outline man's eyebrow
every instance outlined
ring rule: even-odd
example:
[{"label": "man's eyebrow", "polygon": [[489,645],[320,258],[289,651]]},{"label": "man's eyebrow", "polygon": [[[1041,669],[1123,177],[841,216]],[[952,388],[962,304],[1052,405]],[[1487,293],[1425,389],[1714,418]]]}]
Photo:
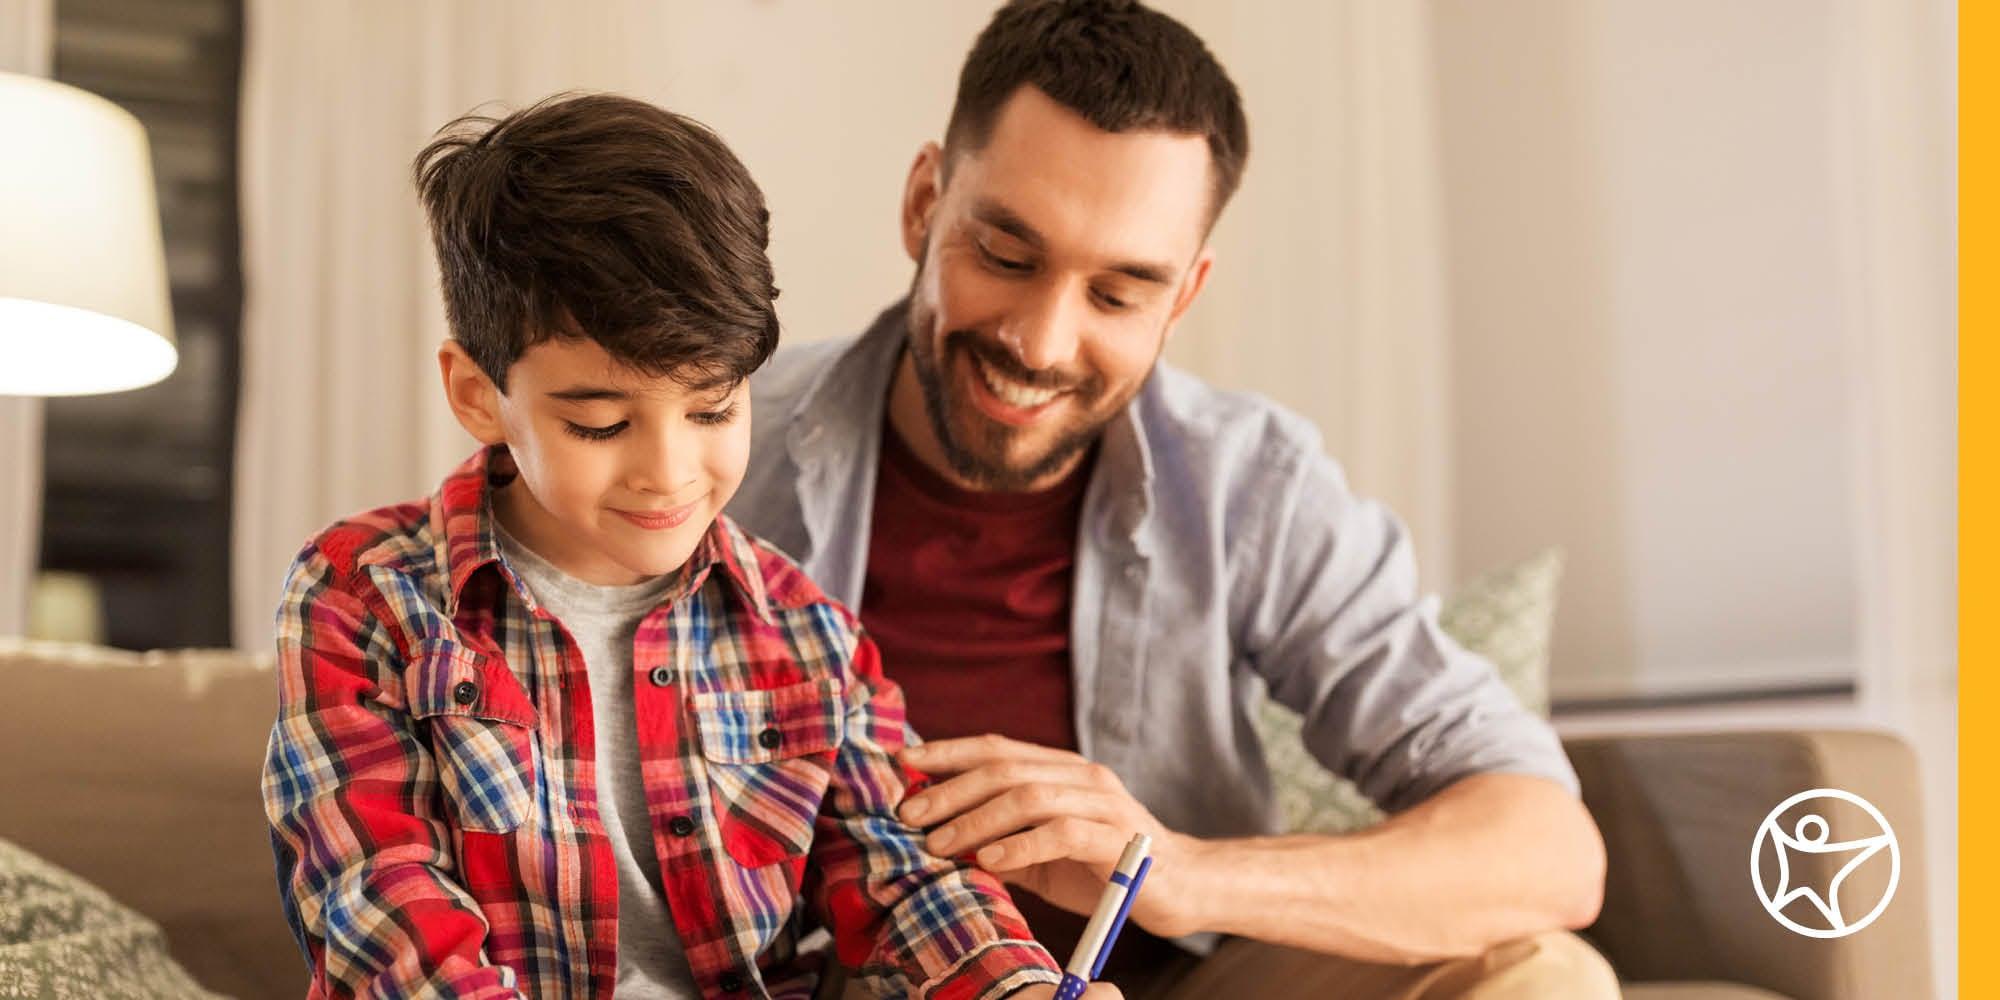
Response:
[{"label": "man's eyebrow", "polygon": [[[972,212],[975,219],[1004,233],[1038,251],[1046,250],[1046,241],[1040,232],[1007,207],[989,199],[983,199],[975,203]],[[1173,281],[1176,269],[1165,263],[1146,261],[1121,261],[1109,265],[1108,269],[1146,283],[1169,286]]]},{"label": "man's eyebrow", "polygon": [[577,402],[594,401],[626,401],[631,398],[630,394],[620,390],[595,386],[581,385],[545,393],[550,398],[565,401]]},{"label": "man's eyebrow", "polygon": [[1036,229],[1011,210],[997,202],[989,199],[981,199],[973,207],[972,214],[978,221],[997,229],[1037,250],[1044,250],[1047,242]]}]

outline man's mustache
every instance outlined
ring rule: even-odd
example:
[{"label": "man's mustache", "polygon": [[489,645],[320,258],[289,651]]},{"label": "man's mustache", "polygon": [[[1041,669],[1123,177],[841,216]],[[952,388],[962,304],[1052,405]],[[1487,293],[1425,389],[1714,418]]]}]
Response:
[{"label": "man's mustache", "polygon": [[946,335],[944,352],[964,351],[995,371],[1012,380],[1034,388],[1067,391],[1088,387],[1092,380],[1086,377],[1067,374],[1059,371],[1031,369],[1022,364],[1012,352],[969,330],[957,330]]}]

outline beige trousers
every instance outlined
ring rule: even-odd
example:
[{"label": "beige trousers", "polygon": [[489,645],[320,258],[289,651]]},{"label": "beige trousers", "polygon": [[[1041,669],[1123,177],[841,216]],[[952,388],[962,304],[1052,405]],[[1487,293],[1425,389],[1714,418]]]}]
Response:
[{"label": "beige trousers", "polygon": [[[1588,944],[1572,933],[1553,932],[1500,945],[1476,957],[1410,966],[1376,964],[1241,939],[1227,939],[1206,960],[1190,956],[1148,976],[1119,983],[1128,1000],[1418,1000],[1615,1000],[1621,993],[1609,964]],[[869,995],[850,985],[841,995],[842,1000],[870,1000]]]}]

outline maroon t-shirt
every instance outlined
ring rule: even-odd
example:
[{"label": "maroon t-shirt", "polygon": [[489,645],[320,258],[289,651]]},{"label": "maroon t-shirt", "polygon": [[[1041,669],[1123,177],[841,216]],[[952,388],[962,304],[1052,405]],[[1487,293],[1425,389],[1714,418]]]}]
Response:
[{"label": "maroon t-shirt", "polygon": [[[903,687],[912,726],[926,741],[992,732],[1046,746],[1076,750],[1070,640],[1072,577],[1079,520],[1094,453],[1054,487],[1030,493],[973,492],[958,488],[929,468],[885,421],[860,617],[881,651],[885,673]],[[1037,938],[1065,963],[1086,921],[1016,888],[1014,896]],[[1107,972],[1149,965],[1172,953],[1172,945],[1128,925],[1107,964]]]},{"label": "maroon t-shirt", "polygon": [[991,732],[1047,746],[1075,750],[1070,642],[1071,579],[1077,527],[1090,465],[1087,461],[1055,487],[1032,493],[973,492],[956,487],[926,465],[885,422],[861,609],[862,621],[880,648],[887,673],[904,688],[910,722],[924,739],[933,740]]}]

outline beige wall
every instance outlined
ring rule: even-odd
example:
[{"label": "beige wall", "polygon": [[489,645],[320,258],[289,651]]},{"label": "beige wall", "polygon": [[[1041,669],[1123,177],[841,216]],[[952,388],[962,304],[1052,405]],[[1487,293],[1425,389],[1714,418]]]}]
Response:
[{"label": "beige wall", "polygon": [[1854,680],[1858,666],[1853,374],[1843,302],[1834,124],[1834,6],[1815,0],[1756,3],[1702,0],[1673,4],[1539,0],[1501,5],[1453,0],[1436,6],[1452,283],[1457,535],[1465,563],[1481,565],[1543,540],[1559,540],[1572,555],[1552,686],[1558,698],[1686,693]]},{"label": "beige wall", "polygon": [[[1914,743],[1924,770],[1933,946],[1942,996],[1954,993],[1956,920],[1955,476],[1955,19],[1950,5],[1929,0],[1685,0],[1671,5],[1634,0],[1433,0],[1452,319],[1454,533],[1460,565],[1477,566],[1555,539],[1572,557],[1557,626],[1553,686],[1557,699],[1760,687],[1847,678],[1860,694],[1815,721],[1892,728]],[[1684,711],[1675,725],[1732,725],[1742,709]],[[1749,710],[1757,726],[1805,724],[1776,706]]]}]

